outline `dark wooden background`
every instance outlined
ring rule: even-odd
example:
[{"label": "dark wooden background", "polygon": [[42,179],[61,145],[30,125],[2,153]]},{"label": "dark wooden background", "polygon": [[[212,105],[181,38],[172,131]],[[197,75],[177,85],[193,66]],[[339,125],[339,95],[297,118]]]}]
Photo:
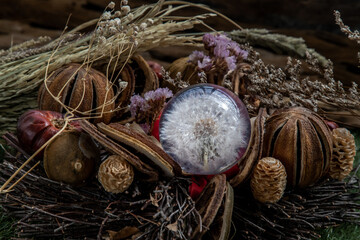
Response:
[{"label": "dark wooden background", "polygon": [[[258,0],[195,0],[191,2],[204,3],[225,14],[237,22],[243,27],[250,27],[265,28],[292,36],[303,37],[309,46],[316,49],[320,53],[334,62],[336,78],[347,83],[354,81],[360,82],[360,74],[359,63],[356,57],[360,47],[354,42],[347,39],[340,31],[334,20],[333,13],[335,9],[341,11],[344,22],[353,29],[360,29],[360,0],[354,0]],[[70,14],[71,15],[69,26],[71,28],[91,19],[97,18],[109,2],[108,0],[0,0],[0,49],[8,48],[12,44],[16,44],[40,36],[46,35],[55,38],[61,33]],[[215,29],[224,30],[232,30],[233,26],[218,19],[214,19],[209,22]],[[275,55],[268,51],[261,51],[268,61],[280,64],[284,62],[284,57]],[[145,3],[155,2],[157,1],[129,0],[130,6],[135,7]],[[186,9],[187,13],[201,13],[196,9]]]}]

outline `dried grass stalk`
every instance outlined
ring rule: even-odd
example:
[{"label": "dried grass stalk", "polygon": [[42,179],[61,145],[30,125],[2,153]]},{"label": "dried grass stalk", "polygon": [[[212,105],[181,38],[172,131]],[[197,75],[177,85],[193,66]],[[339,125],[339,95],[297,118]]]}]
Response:
[{"label": "dried grass stalk", "polygon": [[[14,120],[26,110],[37,107],[36,100],[37,89],[50,72],[68,63],[76,62],[95,67],[104,64],[125,63],[133,53],[145,51],[160,46],[188,45],[196,46],[200,39],[194,34],[186,34],[182,31],[193,28],[195,24],[202,24],[204,19],[215,14],[204,14],[191,17],[181,17],[169,16],[176,10],[195,5],[181,2],[179,6],[172,6],[162,0],[157,3],[142,6],[133,10],[126,15],[119,16],[114,10],[106,11],[100,18],[89,21],[62,35],[58,38],[48,43],[41,40],[21,45],[0,53],[0,99],[0,135],[7,131],[13,131],[15,127]],[[80,33],[89,26],[95,26],[95,31],[87,34]],[[111,28],[116,18],[120,20],[115,31]],[[110,19],[104,19],[104,15],[108,15],[109,11]],[[36,46],[44,42],[46,45]],[[178,4],[176,1],[171,3]]]}]

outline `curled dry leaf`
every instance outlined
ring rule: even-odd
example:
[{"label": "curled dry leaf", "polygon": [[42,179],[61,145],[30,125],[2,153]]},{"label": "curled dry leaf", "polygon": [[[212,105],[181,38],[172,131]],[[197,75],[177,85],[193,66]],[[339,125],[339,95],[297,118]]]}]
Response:
[{"label": "curled dry leaf", "polygon": [[[41,110],[47,110],[59,112],[66,112],[63,106],[55,100],[51,94],[58,97],[61,102],[71,110],[74,109],[74,113],[79,116],[96,117],[93,122],[110,122],[115,105],[112,100],[114,97],[114,93],[111,84],[105,76],[100,72],[94,69],[74,63],[72,63],[56,70],[50,74],[50,76],[43,84],[40,88],[38,95],[38,105]],[[45,87],[45,83],[48,89]]]},{"label": "curled dry leaf", "polygon": [[101,132],[92,124],[89,121],[83,120],[80,121],[81,128],[97,141],[105,148],[111,153],[118,155],[127,160],[137,171],[141,173],[139,177],[147,180],[148,181],[157,181],[159,176],[158,171],[153,168],[144,162],[138,157],[122,146],[114,140],[109,137]]},{"label": "curled dry leaf", "polygon": [[332,131],[333,139],[333,155],[332,159],[330,163],[330,167],[329,174],[333,179],[342,180],[349,175],[353,168],[353,164],[356,153],[356,149],[354,136],[352,135],[350,131],[345,128],[337,128]]},{"label": "curled dry leaf", "polygon": [[110,156],[103,162],[101,164],[98,171],[98,179],[106,191],[113,193],[121,193],[125,191],[129,188],[133,181],[134,177],[134,172],[132,166],[124,159],[121,156],[115,155]]},{"label": "curled dry leaf", "polygon": [[285,168],[283,164],[278,160],[271,157],[267,157],[260,160],[254,169],[252,177],[250,183],[252,192],[255,199],[261,202],[266,203],[274,203],[280,200],[284,192],[286,187],[287,177]]}]

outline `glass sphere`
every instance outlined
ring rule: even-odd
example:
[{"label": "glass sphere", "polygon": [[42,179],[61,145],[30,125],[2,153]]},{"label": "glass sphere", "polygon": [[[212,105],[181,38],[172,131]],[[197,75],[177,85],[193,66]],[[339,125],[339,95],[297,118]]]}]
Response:
[{"label": "glass sphere", "polygon": [[251,129],[250,119],[246,107],[242,102],[235,94],[223,87],[211,84],[197,84],[182,90],[175,95],[168,103],[164,109],[159,124],[160,141],[164,149],[181,167],[185,173],[197,175],[204,175],[217,174],[225,171],[232,167],[241,157],[245,153],[250,139]]}]

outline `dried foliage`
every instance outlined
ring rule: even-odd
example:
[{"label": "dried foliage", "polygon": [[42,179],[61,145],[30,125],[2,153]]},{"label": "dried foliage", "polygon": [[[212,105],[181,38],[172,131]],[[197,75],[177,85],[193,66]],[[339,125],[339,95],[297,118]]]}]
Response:
[{"label": "dried foliage", "polygon": [[[334,12],[336,24],[338,24],[340,28],[341,31],[346,34],[349,39],[352,40],[356,41],[358,45],[359,44],[360,46],[360,33],[358,30],[352,31],[349,26],[345,25],[342,20],[341,17],[340,12],[335,10]],[[358,52],[358,53],[359,63],[360,61],[360,52]]]},{"label": "dried foliage", "polygon": [[328,60],[323,56],[316,52],[314,49],[308,48],[303,38],[299,38],[287,36],[282,34],[272,33],[266,29],[245,29],[241,30],[235,30],[229,33],[229,37],[230,37],[239,43],[244,44],[248,43],[252,46],[259,46],[267,48],[273,51],[278,54],[284,54],[296,57],[305,58],[307,51],[317,58],[320,63],[324,66],[328,63]]},{"label": "dried foliage", "polygon": [[334,181],[326,180],[306,189],[289,192],[285,192],[283,198],[278,202],[274,204],[267,204],[255,203],[249,194],[245,194],[247,190],[243,189],[240,194],[235,194],[235,203],[233,217],[233,221],[236,222],[236,234],[234,239],[289,239],[293,240],[304,239],[314,239],[322,237],[316,231],[316,229],[336,226],[342,223],[349,223],[360,224],[359,220],[360,214],[360,205],[357,201],[360,199],[359,178],[355,175],[346,182]]},{"label": "dried foliage", "polygon": [[[200,215],[195,208],[195,203],[188,194],[187,190],[189,183],[187,179],[172,178],[168,181],[160,181],[152,184],[135,180],[127,192],[120,194],[113,194],[106,192],[94,177],[92,183],[85,186],[75,187],[49,180],[40,166],[27,175],[12,192],[0,195],[0,203],[4,211],[17,220],[16,239],[32,238],[41,239],[100,239],[108,235],[106,231],[117,232],[126,227],[135,227],[140,230],[136,239],[188,239],[193,230],[192,226],[201,225]],[[4,160],[0,165],[0,181],[3,182],[27,159],[21,154],[14,156],[7,152]],[[108,154],[103,150],[102,159],[106,158]],[[14,140],[13,136],[8,134],[5,138]],[[26,167],[21,173],[23,173],[30,168]]]},{"label": "dried foliage", "polygon": [[[182,34],[178,32],[193,28],[194,24],[202,24],[202,20],[214,14],[204,14],[196,16],[184,17],[170,16],[174,11],[195,5],[182,2],[165,2],[161,0],[157,3],[145,5],[130,11],[129,6],[121,5],[121,10],[115,11],[110,4],[100,18],[89,21],[63,34],[58,38],[48,43],[43,39],[13,47],[11,50],[1,52],[0,61],[0,111],[1,135],[4,131],[14,130],[14,121],[25,109],[36,108],[36,96],[39,85],[48,77],[48,73],[66,64],[75,62],[94,67],[108,64],[109,68],[106,74],[110,81],[117,81],[114,75],[114,70],[110,66],[122,64],[127,61],[133,53],[145,51],[159,46],[178,45],[187,46],[185,45],[197,46],[198,37],[190,34]],[[94,31],[86,34],[82,33],[87,27],[96,26]],[[45,44],[40,47],[36,44]]]}]

